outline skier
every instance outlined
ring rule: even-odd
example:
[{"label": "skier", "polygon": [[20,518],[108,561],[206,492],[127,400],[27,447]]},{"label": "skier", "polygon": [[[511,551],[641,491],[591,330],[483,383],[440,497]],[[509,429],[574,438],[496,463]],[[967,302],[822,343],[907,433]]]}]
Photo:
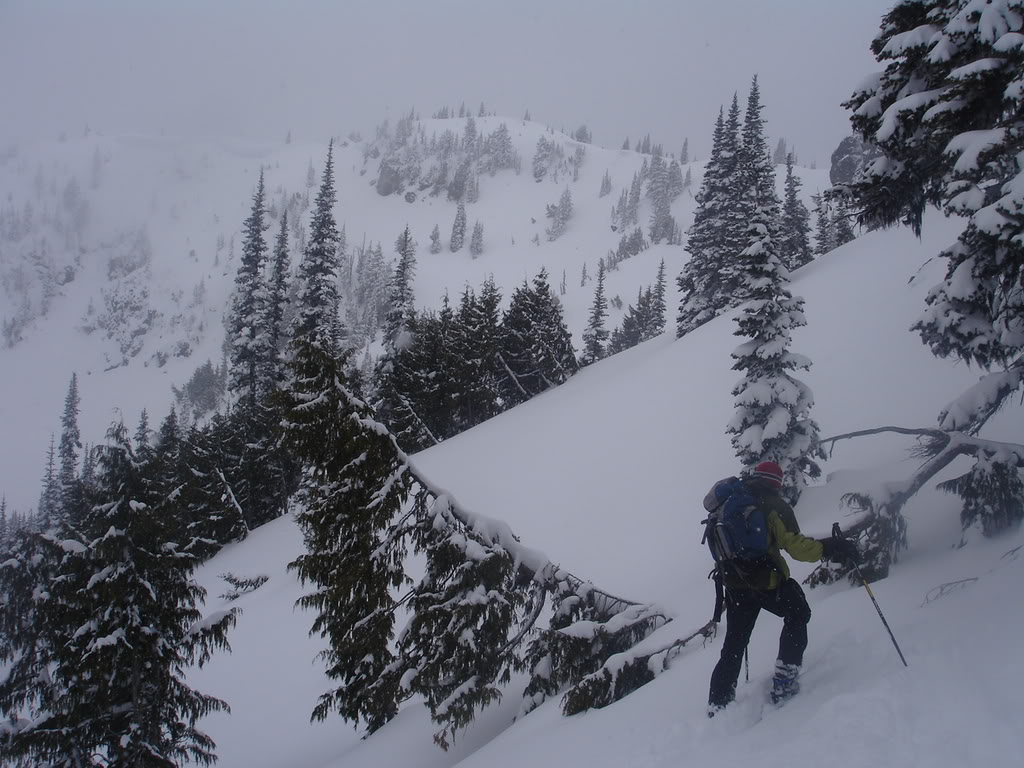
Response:
[{"label": "skier", "polygon": [[770,697],[773,703],[779,704],[794,696],[799,690],[798,677],[807,640],[807,626],[811,613],[800,584],[789,576],[789,568],[779,549],[802,561],[809,562],[820,560],[859,562],[860,556],[856,544],[846,538],[813,539],[801,535],[793,509],[779,494],[783,479],[783,471],[776,462],[765,461],[758,464],[743,483],[763,511],[768,529],[768,552],[766,557],[741,569],[734,563],[721,563],[715,578],[722,578],[727,618],[727,628],[720,659],[713,672],[710,684],[708,716],[712,717],[733,701],[744,654],[757,618],[762,608],[784,619]]}]

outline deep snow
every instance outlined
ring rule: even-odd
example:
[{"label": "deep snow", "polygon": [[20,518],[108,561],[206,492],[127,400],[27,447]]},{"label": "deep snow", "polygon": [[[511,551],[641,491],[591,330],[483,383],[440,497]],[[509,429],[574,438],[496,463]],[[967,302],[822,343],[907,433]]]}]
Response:
[{"label": "deep snow", "polygon": [[[889,578],[873,588],[910,664],[904,669],[864,590],[841,584],[810,592],[813,615],[801,695],[779,712],[763,706],[781,624],[772,615],[761,616],[750,649],[750,684],[741,684],[736,705],[714,721],[704,719],[707,684],[722,639],[686,649],[665,675],[610,708],[565,719],[554,700],[514,724],[522,683],[511,685],[501,706],[486,711],[448,754],[432,746],[430,721],[423,706],[411,701],[396,720],[365,741],[340,721],[307,726],[306,714],[326,684],[312,658],[318,643],[304,636],[311,619],[290,607],[301,591],[284,564],[300,550],[292,520],[279,519],[204,567],[202,581],[213,584],[222,570],[272,575],[267,586],[238,602],[245,611],[234,634],[235,654],[219,657],[192,681],[231,700],[236,712],[209,721],[225,766],[515,766],[526,765],[655,766],[748,763],[770,766],[911,766],[1016,765],[1024,744],[1017,702],[1024,671],[1019,649],[1021,557],[1004,555],[1024,542],[1021,534],[953,549],[961,536],[952,499],[926,490],[908,509],[911,546]],[[472,509],[507,520],[524,540],[603,588],[637,599],[662,602],[679,617],[661,633],[696,629],[710,616],[713,600],[708,559],[699,541],[699,501],[711,480],[736,470],[722,426],[730,414],[732,320],[722,317],[681,341],[665,336],[587,369],[567,384],[415,458],[418,466]],[[809,326],[796,337],[793,347],[816,361],[808,380],[817,394],[816,414],[826,435],[883,424],[930,425],[941,406],[975,378],[970,371],[936,360],[905,330],[941,265],[933,261],[909,284],[925,259],[956,232],[956,223],[933,217],[923,243],[902,231],[867,234],[798,273],[793,290],[806,297]],[[885,437],[839,444],[825,468],[831,483],[808,491],[797,512],[806,533],[822,536],[847,513],[838,506],[840,492],[907,475],[915,464],[906,455],[909,440]],[[946,582],[978,578],[942,599],[925,602],[931,590]],[[1004,415],[997,431],[1020,434],[1020,413]],[[794,575],[807,575],[810,566],[795,564]]]}]

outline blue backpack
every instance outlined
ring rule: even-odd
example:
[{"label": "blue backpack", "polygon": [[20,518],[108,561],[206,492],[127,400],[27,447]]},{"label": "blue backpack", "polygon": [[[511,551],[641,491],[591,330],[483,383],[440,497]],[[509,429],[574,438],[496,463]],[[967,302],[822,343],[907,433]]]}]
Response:
[{"label": "blue backpack", "polygon": [[705,526],[704,538],[716,563],[758,560],[767,556],[769,551],[769,535],[766,516],[757,499],[739,478],[730,477],[716,483],[704,500],[704,505],[709,514],[703,522]]}]

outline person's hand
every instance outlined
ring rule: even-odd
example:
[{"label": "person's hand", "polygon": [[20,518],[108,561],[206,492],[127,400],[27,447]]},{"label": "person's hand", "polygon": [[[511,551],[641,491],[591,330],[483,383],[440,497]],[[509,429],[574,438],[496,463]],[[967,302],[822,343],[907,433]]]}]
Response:
[{"label": "person's hand", "polygon": [[842,564],[848,563],[852,565],[859,565],[861,561],[861,554],[859,549],[854,541],[850,539],[841,537],[832,537],[821,541],[823,548],[823,559],[831,561],[835,563]]}]

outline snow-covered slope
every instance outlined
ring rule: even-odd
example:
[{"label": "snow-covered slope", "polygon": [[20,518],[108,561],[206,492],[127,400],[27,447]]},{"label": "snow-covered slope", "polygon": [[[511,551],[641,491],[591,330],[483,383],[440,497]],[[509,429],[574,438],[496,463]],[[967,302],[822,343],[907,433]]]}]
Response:
[{"label": "snow-covered slope", "polygon": [[[910,550],[875,592],[910,663],[903,668],[865,592],[842,584],[809,593],[813,614],[801,696],[779,711],[761,712],[781,625],[773,616],[761,616],[750,649],[750,683],[741,683],[737,705],[711,722],[704,717],[708,682],[722,639],[688,650],[657,680],[609,708],[565,719],[554,699],[516,723],[519,689],[514,680],[502,704],[485,712],[448,754],[432,745],[430,719],[422,705],[410,701],[394,721],[368,739],[339,721],[308,725],[307,714],[328,683],[313,658],[320,641],[306,637],[312,617],[292,607],[301,590],[285,565],[302,547],[291,518],[281,518],[214,558],[199,574],[214,596],[223,590],[217,574],[270,575],[268,584],[237,602],[244,612],[233,635],[234,654],[219,656],[191,678],[197,687],[228,699],[234,711],[206,722],[227,768],[399,766],[652,766],[756,764],[770,766],[1011,766],[1024,751],[1017,701],[1024,668],[1018,649],[1024,618],[1019,594],[1024,558],[1009,552],[1024,543],[1021,533],[954,549],[961,536],[952,499],[927,489],[908,508]],[[680,341],[666,335],[587,369],[565,385],[414,458],[420,468],[476,512],[507,519],[523,540],[603,588],[635,599],[660,601],[692,629],[706,622],[714,602],[707,555],[700,544],[699,501],[711,481],[736,470],[723,426],[731,414],[732,319],[723,316]],[[816,415],[826,435],[883,424],[929,425],[942,405],[975,378],[971,372],[933,358],[906,329],[942,265],[925,261],[956,235],[955,222],[930,217],[923,242],[904,231],[869,233],[797,273],[793,290],[806,298],[809,326],[795,337],[794,350],[810,355],[815,365],[806,378],[817,394]],[[831,482],[804,495],[797,512],[806,533],[823,536],[843,515],[839,494],[906,475],[915,464],[906,454],[907,440],[881,437],[860,443],[841,443],[825,468]],[[995,432],[1021,434],[1020,410],[1003,414]],[[977,579],[941,599],[927,600],[935,587],[962,579]]]},{"label": "snow-covered slope", "polygon": [[[502,703],[486,711],[447,754],[433,745],[427,711],[415,701],[370,739],[340,721],[307,722],[317,696],[330,685],[315,657],[322,641],[307,636],[312,616],[293,607],[302,590],[285,565],[301,551],[301,538],[290,516],[266,525],[204,565],[197,576],[210,591],[209,610],[220,608],[224,573],[270,576],[266,585],[236,601],[244,611],[230,639],[235,650],[190,675],[197,688],[228,700],[234,712],[205,721],[226,768],[505,765],[675,766],[684,763],[784,765],[1015,765],[1024,749],[1017,703],[1024,670],[1016,642],[1024,626],[1019,590],[1022,559],[1003,555],[1023,542],[1020,534],[953,550],[961,534],[952,500],[929,489],[907,508],[911,549],[876,592],[911,665],[903,669],[865,593],[839,584],[810,594],[813,615],[802,697],[756,723],[781,625],[771,616],[761,617],[750,649],[751,678],[733,711],[709,723],[703,716],[708,680],[721,641],[687,650],[666,675],[608,709],[564,719],[553,700],[517,723],[518,689],[514,681]],[[271,201],[305,189],[307,167],[322,165],[325,145],[262,146],[156,138],[93,136],[55,146],[28,147],[0,156],[0,207],[18,211],[32,201],[36,240],[0,243],[0,316],[18,312],[19,291],[11,270],[22,264],[26,296],[39,287],[29,253],[45,239],[52,272],[75,269],[14,347],[0,349],[0,434],[17,437],[0,443],[0,489],[15,509],[33,504],[50,431],[56,430],[70,372],[80,374],[83,439],[94,443],[119,413],[132,424],[143,406],[159,419],[170,405],[170,384],[181,385],[205,359],[220,360],[221,320],[237,265],[240,230],[260,166],[265,168]],[[725,316],[676,341],[671,333],[590,367],[567,384],[414,458],[424,472],[475,511],[508,521],[525,542],[610,592],[664,604],[687,628],[702,625],[713,607],[708,558],[700,544],[699,501],[711,481],[737,470],[724,428],[732,413],[734,322]],[[809,326],[796,334],[793,348],[815,361],[805,378],[816,394],[815,414],[825,435],[885,424],[931,426],[939,409],[977,376],[970,370],[934,359],[907,329],[943,266],[930,258],[956,237],[956,222],[929,217],[923,242],[904,231],[869,233],[796,273],[793,291],[806,297]],[[619,241],[609,226],[609,209],[642,161],[638,154],[589,146],[578,182],[534,181],[529,171],[482,177],[480,201],[468,210],[487,229],[485,254],[427,254],[428,235],[436,222],[446,243],[456,206],[442,198],[380,197],[369,183],[378,173],[358,142],[338,147],[338,216],[353,244],[365,237],[389,245],[407,222],[418,242],[417,303],[430,306],[491,274],[506,292],[545,265],[555,285],[567,273],[566,314],[578,341],[594,288],[579,276]],[[829,485],[807,491],[797,512],[806,532],[823,536],[842,515],[840,494],[904,476],[915,466],[906,439],[883,436],[839,444],[825,468]],[[125,290],[145,289],[153,317],[142,335],[81,331],[103,307],[113,259]],[[608,293],[629,303],[664,258],[672,278],[686,257],[681,248],[661,245],[634,257],[608,276]],[[546,243],[544,210],[569,183],[577,213],[563,239]],[[526,165],[543,126],[507,121]],[[1019,410],[1001,414],[990,435],[1019,440],[1023,425]],[[933,587],[967,577],[965,590],[925,603]],[[684,230],[692,218],[693,200],[685,191],[672,210]],[[827,185],[824,171],[801,170],[808,195]],[[68,233],[79,200],[89,202],[83,229]],[[148,249],[147,262],[124,274],[125,259]],[[605,168],[613,178],[612,194],[597,198]],[[64,194],[71,177],[78,178],[80,198]],[[483,118],[480,131],[493,130],[497,119]],[[190,355],[175,356],[184,340]]]},{"label": "snow-covered slope", "polygon": [[[312,165],[316,185],[326,156],[327,143],[266,145],[220,140],[197,141],[164,137],[92,135],[63,142],[20,147],[0,152],[0,314],[5,330],[0,346],[0,432],[22,436],[0,447],[0,493],[6,494],[10,508],[25,511],[35,503],[50,433],[58,430],[63,400],[72,371],[79,374],[82,438],[95,444],[116,417],[133,425],[144,407],[157,422],[171,407],[171,384],[180,388],[200,364],[222,360],[223,310],[228,305],[241,247],[241,224],[248,214],[259,170],[265,169],[268,204],[278,206],[289,197],[309,198],[308,171]],[[565,274],[566,293],[562,298],[567,322],[579,343],[593,293],[598,260],[616,247],[623,232],[610,229],[610,210],[644,160],[639,153],[588,145],[576,182],[564,172],[535,183],[529,165],[539,138],[546,135],[572,156],[579,143],[534,122],[484,116],[476,121],[481,136],[506,123],[524,170],[481,174],[479,202],[466,206],[470,230],[477,219],[484,225],[485,252],[478,258],[447,250],[456,203],[421,191],[411,204],[401,195],[379,196],[374,187],[381,159],[371,155],[369,142],[341,138],[335,145],[338,223],[345,226],[350,249],[364,242],[382,242],[386,258],[393,258],[393,242],[407,223],[419,246],[415,290],[418,305],[437,308],[447,291],[455,302],[465,285],[476,287],[490,274],[505,296],[544,266],[556,291]],[[613,327],[641,288],[653,283],[661,257],[672,280],[686,256],[682,248],[662,244],[624,262],[606,278],[606,295],[624,301],[622,310],[612,309],[607,323]],[[576,212],[563,238],[547,242],[545,210],[569,187]],[[703,164],[691,163],[693,183],[673,204],[673,215],[685,231],[691,221]],[[464,131],[465,119],[424,120],[425,136]],[[801,169],[806,197],[828,186],[827,172]],[[293,270],[301,258],[295,233],[308,227],[308,210],[291,217]],[[430,231],[437,224],[446,248],[436,256],[428,252]],[[613,181],[610,195],[598,197],[605,170]],[[646,230],[651,203],[642,201],[638,219]],[[591,281],[580,286],[584,263]],[[277,234],[274,220],[267,240]]]}]

